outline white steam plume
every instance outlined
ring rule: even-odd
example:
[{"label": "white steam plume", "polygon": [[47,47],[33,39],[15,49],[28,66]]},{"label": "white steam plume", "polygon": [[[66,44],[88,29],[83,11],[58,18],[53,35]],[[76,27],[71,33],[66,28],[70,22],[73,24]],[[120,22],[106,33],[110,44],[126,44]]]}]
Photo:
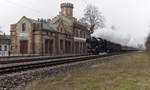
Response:
[{"label": "white steam plume", "polygon": [[129,34],[120,32],[115,30],[104,28],[105,29],[95,30],[95,32],[91,35],[98,38],[99,37],[107,40],[113,42],[126,46],[128,46],[129,41],[130,43],[131,38]]}]

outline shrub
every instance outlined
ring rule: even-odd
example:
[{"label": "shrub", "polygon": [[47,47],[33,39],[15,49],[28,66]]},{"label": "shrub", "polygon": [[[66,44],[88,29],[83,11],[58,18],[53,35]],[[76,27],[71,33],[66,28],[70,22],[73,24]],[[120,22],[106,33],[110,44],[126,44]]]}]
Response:
[{"label": "shrub", "polygon": [[146,44],[147,51],[150,55],[150,34],[147,39]]}]

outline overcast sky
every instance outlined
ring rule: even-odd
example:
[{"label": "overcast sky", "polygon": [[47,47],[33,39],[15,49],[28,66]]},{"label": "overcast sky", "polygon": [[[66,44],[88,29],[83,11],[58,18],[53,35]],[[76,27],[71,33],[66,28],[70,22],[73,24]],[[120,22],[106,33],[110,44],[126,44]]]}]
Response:
[{"label": "overcast sky", "polygon": [[36,19],[41,17],[46,18],[52,18],[56,16],[59,13],[60,9],[60,3],[65,2],[70,2],[74,4],[74,16],[78,18],[80,18],[82,15],[83,17],[83,10],[86,6],[88,4],[92,4],[97,6],[104,16],[106,20],[106,25],[108,29],[111,25],[114,25],[116,28],[116,32],[119,32],[127,34],[127,36],[129,36],[133,39],[132,42],[133,43],[143,43],[144,38],[148,35],[150,23],[150,0],[0,0],[0,7],[1,11],[0,16],[0,26],[2,26],[2,30],[8,34],[9,34],[10,29],[10,24],[16,23],[22,16],[26,16],[30,18]]}]

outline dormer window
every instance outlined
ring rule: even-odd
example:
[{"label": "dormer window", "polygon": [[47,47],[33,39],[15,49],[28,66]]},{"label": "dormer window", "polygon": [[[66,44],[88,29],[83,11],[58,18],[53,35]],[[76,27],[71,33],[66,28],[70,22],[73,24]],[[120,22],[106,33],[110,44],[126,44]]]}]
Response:
[{"label": "dormer window", "polygon": [[22,31],[23,33],[26,29],[26,24],[24,22],[22,25]]}]

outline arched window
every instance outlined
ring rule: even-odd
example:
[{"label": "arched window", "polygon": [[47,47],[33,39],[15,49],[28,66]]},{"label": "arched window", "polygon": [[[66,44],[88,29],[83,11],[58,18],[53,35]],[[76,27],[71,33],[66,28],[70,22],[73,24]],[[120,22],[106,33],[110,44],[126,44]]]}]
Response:
[{"label": "arched window", "polygon": [[22,25],[22,31],[23,33],[26,29],[26,24],[24,22]]},{"label": "arched window", "polygon": [[84,33],[84,38],[86,38],[85,31]]},{"label": "arched window", "polygon": [[4,49],[4,51],[7,51],[7,46],[5,44]]},{"label": "arched window", "polygon": [[78,37],[78,30],[76,30],[76,37]]},{"label": "arched window", "polygon": [[80,36],[82,39],[82,31],[80,31]]}]

